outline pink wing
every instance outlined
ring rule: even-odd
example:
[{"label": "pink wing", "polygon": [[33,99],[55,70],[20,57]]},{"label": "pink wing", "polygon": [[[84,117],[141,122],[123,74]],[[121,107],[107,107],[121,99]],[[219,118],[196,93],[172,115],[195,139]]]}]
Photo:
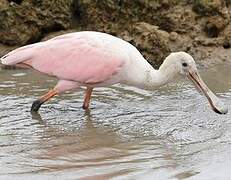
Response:
[{"label": "pink wing", "polygon": [[58,77],[60,79],[76,81],[82,83],[97,83],[102,82],[108,79],[115,74],[120,70],[124,63],[124,58],[119,51],[113,49],[105,46],[99,41],[95,41],[84,36],[77,36],[73,33],[54,38],[45,42],[35,44],[23,47],[15,50],[9,53],[1,59],[3,64],[12,64],[23,63],[27,64],[31,66],[35,69],[41,72]]}]

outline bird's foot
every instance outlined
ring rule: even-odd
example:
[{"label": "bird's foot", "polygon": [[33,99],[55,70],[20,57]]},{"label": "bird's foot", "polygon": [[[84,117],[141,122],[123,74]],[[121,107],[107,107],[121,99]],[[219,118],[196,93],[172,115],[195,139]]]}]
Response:
[{"label": "bird's foot", "polygon": [[83,105],[82,107],[84,110],[88,110],[90,108],[88,107]]},{"label": "bird's foot", "polygon": [[89,105],[83,104],[82,107],[84,110],[88,110],[89,109]]},{"label": "bird's foot", "polygon": [[31,108],[31,112],[37,112],[41,106],[44,102],[40,100],[35,100],[37,101],[34,101]]}]

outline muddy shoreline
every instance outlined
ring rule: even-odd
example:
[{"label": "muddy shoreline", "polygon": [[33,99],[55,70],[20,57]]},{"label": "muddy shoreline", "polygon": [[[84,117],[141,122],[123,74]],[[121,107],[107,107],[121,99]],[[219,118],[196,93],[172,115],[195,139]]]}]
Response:
[{"label": "muddy shoreline", "polygon": [[128,41],[137,47],[145,57],[154,67],[158,67],[169,53],[175,51],[185,51],[193,55],[197,62],[202,65],[207,66],[227,61],[231,61],[231,53],[230,49],[231,39],[231,0],[214,0],[210,1],[200,0],[188,1],[184,0],[180,1],[172,0],[157,1],[125,0],[104,0],[100,1],[90,0],[66,0],[51,1],[19,0],[10,1],[8,0],[1,0],[0,5],[0,55],[4,54],[10,50],[20,46],[41,41],[50,37],[68,32],[86,30],[92,30],[106,32],[120,37]]}]

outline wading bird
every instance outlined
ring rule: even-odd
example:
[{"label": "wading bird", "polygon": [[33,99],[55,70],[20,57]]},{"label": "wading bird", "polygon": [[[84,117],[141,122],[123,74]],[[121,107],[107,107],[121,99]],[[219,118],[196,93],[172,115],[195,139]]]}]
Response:
[{"label": "wading bird", "polygon": [[198,73],[194,59],[188,54],[184,52],[179,52],[171,53],[164,61],[157,71],[149,64],[135,47],[129,43],[121,39],[105,33],[89,31],[70,33],[58,36],[52,39],[46,41],[24,46],[10,52],[1,58],[2,64],[9,65],[14,65],[31,68],[48,75],[57,77],[59,81],[55,87],[37,100],[32,103],[31,111],[38,111],[41,105],[52,97],[68,90],[78,89],[82,86],[86,86],[85,99],[84,97],[83,108],[88,109],[93,88],[97,87],[108,86],[118,83],[134,86],[144,89],[151,90],[155,89],[167,83],[177,75],[187,76],[203,93],[207,98],[213,110],[218,113],[223,114],[227,113],[227,108],[223,104],[210,90],[202,80]]}]

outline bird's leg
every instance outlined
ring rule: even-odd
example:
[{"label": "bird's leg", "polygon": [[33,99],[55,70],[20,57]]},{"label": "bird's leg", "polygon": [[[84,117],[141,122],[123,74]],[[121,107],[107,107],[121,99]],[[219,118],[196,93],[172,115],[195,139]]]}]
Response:
[{"label": "bird's leg", "polygon": [[33,103],[31,109],[32,112],[37,112],[43,103],[45,102],[54,96],[58,94],[58,92],[54,89],[53,89],[49,91],[45,94],[35,101]]},{"label": "bird's leg", "polygon": [[89,108],[89,104],[90,102],[91,96],[93,89],[94,88],[88,87],[87,88],[85,92],[84,102],[82,108],[84,109],[88,109]]},{"label": "bird's leg", "polygon": [[37,112],[42,104],[47,101],[52,97],[58,94],[60,94],[64,92],[69,90],[78,89],[79,87],[78,83],[73,81],[61,80],[59,80],[57,84],[54,88],[44,95],[37,100],[33,102],[31,109],[32,112]]}]

